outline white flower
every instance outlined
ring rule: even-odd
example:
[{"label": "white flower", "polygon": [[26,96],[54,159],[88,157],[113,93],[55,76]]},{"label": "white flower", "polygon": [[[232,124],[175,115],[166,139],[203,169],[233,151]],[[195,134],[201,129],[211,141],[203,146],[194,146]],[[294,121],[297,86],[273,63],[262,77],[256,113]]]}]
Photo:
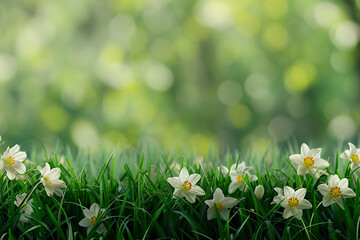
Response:
[{"label": "white flower", "polygon": [[264,187],[261,185],[259,185],[255,188],[254,193],[255,195],[258,200],[261,200],[263,198],[264,194]]},{"label": "white flower", "polygon": [[11,180],[15,179],[17,173],[21,174],[25,174],[26,169],[25,165],[22,163],[26,158],[27,156],[25,152],[24,152],[19,151],[20,149],[19,145],[15,145],[15,146],[9,149],[9,146],[7,149],[1,157],[0,162],[0,169],[4,171],[7,171],[7,177]]},{"label": "white flower", "polygon": [[349,142],[348,144],[349,146],[349,150],[345,150],[340,156],[341,158],[346,159],[351,161],[351,169],[353,170],[360,166],[360,160],[359,162],[360,154],[360,149],[357,149],[355,145]]},{"label": "white flower", "polygon": [[238,203],[238,200],[234,198],[230,197],[224,197],[224,195],[221,189],[217,188],[214,193],[213,195],[213,199],[211,200],[206,200],[205,203],[210,207],[207,211],[207,219],[210,220],[216,218],[215,205],[218,210],[221,218],[221,219],[227,221],[228,211],[229,213],[228,208],[232,208],[234,206]]},{"label": "white flower", "polygon": [[299,189],[295,192],[291,187],[287,186],[285,186],[283,191],[279,188],[275,188],[275,192],[276,190],[278,194],[278,196],[276,196],[271,204],[278,204],[280,201],[280,205],[284,208],[283,217],[286,219],[291,217],[294,216],[299,219],[302,215],[303,213],[302,209],[308,209],[312,208],[312,205],[308,200],[304,199],[304,198],[306,194],[306,189],[304,188]]},{"label": "white flower", "polygon": [[245,166],[245,162],[242,162],[237,168],[235,165],[235,164],[231,167],[230,172],[230,177],[232,182],[230,183],[229,188],[229,192],[230,194],[234,192],[239,188],[242,192],[243,191],[247,190],[247,185],[244,179],[248,176],[250,182],[256,181],[258,179],[257,176],[253,175],[248,172],[252,167],[247,167]]},{"label": "white flower", "polygon": [[50,170],[50,164],[46,163],[44,168],[43,168],[39,166],[37,168],[40,172],[42,176],[40,180],[41,183],[43,183],[46,192],[48,196],[51,196],[54,192],[57,196],[61,197],[63,194],[62,188],[66,188],[65,182],[59,179],[61,174],[61,172],[60,168],[54,168]]},{"label": "white flower", "polygon": [[[24,223],[28,223],[30,220],[28,219],[28,215],[29,216],[32,214],[33,210],[31,206],[28,202],[24,202],[24,201],[26,197],[26,193],[22,193],[24,194],[19,195],[21,194],[16,195],[16,199],[14,202],[15,205],[20,208],[23,207],[22,211],[23,211],[20,217],[20,221]],[[31,199],[30,202],[32,201]]]},{"label": "white flower", "polygon": [[218,166],[218,171],[222,173],[223,176],[225,176],[229,173],[229,169],[225,166],[220,166],[219,168]]},{"label": "white flower", "polygon": [[194,203],[197,195],[201,196],[205,195],[205,193],[203,189],[198,186],[194,185],[200,180],[200,175],[198,174],[193,174],[189,175],[188,171],[184,166],[180,172],[179,177],[171,177],[166,180],[175,188],[173,195],[182,198],[180,197],[185,197],[187,201],[191,202],[189,203]]},{"label": "white flower", "polygon": [[304,175],[308,173],[316,178],[319,178],[320,174],[320,169],[327,168],[329,165],[329,163],[323,159],[319,158],[322,150],[321,148],[313,149],[310,150],[308,146],[304,143],[303,143],[301,147],[301,154],[294,154],[289,157],[290,160],[298,165],[297,174],[300,175]]},{"label": "white flower", "polygon": [[338,176],[336,175],[331,175],[328,181],[328,185],[326,184],[319,184],[318,189],[323,196],[323,206],[325,207],[329,206],[335,202],[343,209],[345,209],[344,208],[341,196],[344,198],[351,198],[356,196],[355,192],[352,189],[348,188],[348,179],[344,178],[340,180]]},{"label": "white flower", "polygon": [[[99,215],[105,211],[105,209],[100,209],[99,205],[97,203],[93,203],[90,208],[90,209],[85,208],[84,207],[83,212],[85,216],[86,217],[79,222],[79,225],[83,227],[87,227],[87,235],[95,224]],[[106,228],[105,228],[104,224],[100,224],[98,227],[96,232],[99,234],[105,232]]]}]

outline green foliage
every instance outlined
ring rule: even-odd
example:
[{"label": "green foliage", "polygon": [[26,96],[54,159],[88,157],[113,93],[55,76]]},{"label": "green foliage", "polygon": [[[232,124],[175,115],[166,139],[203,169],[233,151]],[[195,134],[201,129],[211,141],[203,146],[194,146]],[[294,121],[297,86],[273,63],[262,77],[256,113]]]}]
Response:
[{"label": "green foliage", "polygon": [[[202,176],[198,184],[205,190],[205,196],[198,197],[195,203],[191,204],[184,199],[173,198],[173,189],[166,178],[179,175],[174,167],[170,167],[169,158],[162,155],[152,160],[143,153],[130,159],[122,158],[120,162],[116,160],[114,155],[108,156],[101,168],[97,168],[97,174],[90,174],[86,168],[79,170],[73,167],[70,158],[60,164],[56,155],[46,158],[51,167],[59,167],[62,171],[61,179],[66,182],[67,188],[63,197],[47,196],[42,184],[38,181],[40,175],[38,171],[33,169],[28,170],[24,181],[17,180],[9,181],[4,173],[0,179],[0,239],[93,239],[115,237],[119,239],[150,239],[171,237],[177,239],[326,239],[349,239],[358,238],[360,211],[359,201],[360,191],[360,182],[355,174],[350,173],[348,165],[344,171],[340,163],[334,170],[349,178],[349,185],[356,193],[356,198],[344,199],[345,211],[335,204],[328,207],[321,206],[322,196],[316,189],[318,185],[327,181],[327,176],[321,176],[319,180],[309,176],[298,176],[291,165],[285,161],[286,157],[278,159],[277,164],[269,165],[264,159],[258,159],[263,164],[255,170],[258,179],[257,183],[244,178],[249,187],[248,191],[242,192],[238,190],[229,196],[239,199],[239,203],[232,208],[226,221],[221,220],[216,208],[217,219],[208,221],[206,216],[208,207],[203,201],[211,199],[216,188],[220,188],[228,196],[228,188],[231,181],[228,175],[224,175],[217,168],[222,165],[232,166],[232,155],[222,159],[205,160],[196,165],[191,159],[183,158],[178,162],[187,167],[190,173],[198,173]],[[303,187],[307,189],[306,197],[313,205],[312,209],[305,210],[301,221],[295,218],[283,219],[280,204],[274,205],[270,204],[276,194],[274,187],[282,188],[286,185],[298,189]],[[104,210],[87,236],[86,228],[79,226],[80,220],[84,218],[83,209],[88,208],[94,203],[98,203]],[[27,193],[27,200],[33,199],[31,204],[34,211],[30,217],[30,223],[23,223],[19,221],[22,211],[13,204],[16,194]],[[258,200],[254,194],[255,186],[260,183],[265,187],[265,194],[262,200]],[[106,225],[106,232],[100,236],[95,229],[102,224]],[[119,163],[123,168],[120,174],[113,174]],[[83,163],[88,160],[83,155],[77,159]],[[244,161],[249,165],[252,164],[238,157],[236,163]],[[91,162],[86,167],[91,170]],[[335,154],[336,163],[338,158],[338,153]],[[126,162],[133,163],[136,168]]]}]

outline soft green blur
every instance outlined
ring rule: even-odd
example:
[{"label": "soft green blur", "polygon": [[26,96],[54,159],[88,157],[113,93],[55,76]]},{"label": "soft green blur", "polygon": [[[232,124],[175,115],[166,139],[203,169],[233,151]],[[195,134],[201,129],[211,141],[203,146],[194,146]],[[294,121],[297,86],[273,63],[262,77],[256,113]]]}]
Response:
[{"label": "soft green blur", "polygon": [[359,11],[358,5],[348,6],[345,1],[235,0],[107,0],[20,1],[4,0],[0,6],[0,134],[10,142],[38,141],[50,146],[60,140],[65,143],[73,143],[81,148],[95,148],[102,145],[111,146],[119,141],[134,144],[143,139],[168,149],[195,149],[198,154],[206,154],[210,146],[224,151],[228,148],[249,147],[265,148],[272,140],[282,143],[295,138],[300,140],[319,139],[348,140],[357,135],[360,118],[358,60],[359,26],[356,22]]}]

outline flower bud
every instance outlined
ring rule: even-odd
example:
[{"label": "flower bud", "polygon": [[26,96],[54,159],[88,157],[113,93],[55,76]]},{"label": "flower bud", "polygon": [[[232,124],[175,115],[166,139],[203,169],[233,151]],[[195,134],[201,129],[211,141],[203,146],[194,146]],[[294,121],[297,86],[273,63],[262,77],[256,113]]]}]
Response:
[{"label": "flower bud", "polygon": [[264,187],[261,185],[259,185],[255,188],[254,193],[255,195],[258,200],[261,200],[263,198],[264,194]]}]

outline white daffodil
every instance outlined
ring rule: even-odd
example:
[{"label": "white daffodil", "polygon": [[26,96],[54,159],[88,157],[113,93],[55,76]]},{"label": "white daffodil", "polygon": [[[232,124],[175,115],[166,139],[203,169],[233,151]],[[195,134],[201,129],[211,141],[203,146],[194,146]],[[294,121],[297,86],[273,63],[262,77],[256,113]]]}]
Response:
[{"label": "white daffodil", "polygon": [[[283,191],[279,188],[275,188],[275,192],[276,190],[278,194],[278,196],[274,197],[274,199],[271,204],[278,204],[280,201],[280,205],[284,208],[283,217],[286,219],[291,217],[294,216],[299,219],[300,219],[303,213],[302,209],[308,209],[312,208],[312,205],[308,200],[304,199],[304,198],[306,194],[306,189],[304,188],[299,189],[295,192],[291,187],[287,186],[285,186]],[[284,193],[284,195],[281,194]]]},{"label": "white daffodil", "polygon": [[61,174],[61,172],[60,168],[54,168],[50,170],[50,164],[46,163],[44,168],[43,168],[39,166],[37,168],[40,172],[42,176],[40,180],[41,183],[43,183],[46,192],[48,196],[51,196],[54,192],[57,196],[61,197],[63,194],[62,188],[66,188],[66,186],[65,182],[59,179]]},{"label": "white daffodil", "polygon": [[[97,203],[93,203],[90,208],[91,209],[84,208],[83,211],[85,218],[80,221],[79,224],[80,226],[88,228],[87,230],[87,234],[89,234],[90,231],[95,224],[99,215],[105,211],[105,209],[101,209],[100,211],[100,207]],[[101,224],[97,227],[96,231],[98,234],[102,234],[106,229],[104,225],[105,224]]]},{"label": "white daffodil", "polygon": [[188,170],[184,166],[180,172],[179,177],[171,177],[166,180],[175,188],[173,195],[182,198],[180,197],[185,197],[185,199],[191,203],[195,203],[196,195],[202,196],[206,194],[205,193],[204,190],[200,187],[195,185],[200,179],[201,178],[199,174],[193,174],[189,175]]},{"label": "white daffodil", "polygon": [[[22,193],[24,194],[19,195],[21,194],[16,195],[16,199],[14,202],[15,205],[20,208],[23,207],[22,211],[23,211],[21,215],[19,220],[24,223],[28,223],[30,221],[28,217],[29,216],[32,214],[33,210],[29,202],[24,202],[24,201],[26,197],[26,193]],[[31,199],[30,202],[32,201]]]},{"label": "white daffodil", "polygon": [[7,177],[11,180],[15,179],[15,178],[18,173],[21,174],[25,173],[26,169],[25,165],[22,163],[26,158],[27,156],[25,152],[19,151],[20,149],[19,145],[15,145],[15,146],[9,149],[9,146],[7,149],[1,157],[0,160],[0,169],[4,171],[7,171]]},{"label": "white daffodil", "polygon": [[242,191],[246,191],[247,189],[247,185],[244,179],[248,176],[250,182],[256,181],[258,179],[257,176],[250,174],[249,171],[253,167],[247,167],[245,166],[245,162],[242,162],[237,168],[234,164],[231,168],[230,171],[230,177],[232,182],[230,183],[229,188],[229,192],[230,194],[234,192],[239,188]]},{"label": "white daffodil", "polygon": [[263,198],[264,194],[264,187],[261,185],[259,185],[255,188],[254,193],[254,194],[258,200],[261,200]]},{"label": "white daffodil", "polygon": [[349,142],[348,144],[349,146],[349,150],[345,150],[340,156],[341,158],[346,159],[351,161],[351,169],[353,170],[360,166],[360,160],[359,162],[360,156],[360,149],[357,149],[355,145]]},{"label": "white daffodil", "polygon": [[213,199],[211,200],[206,200],[205,202],[209,207],[207,211],[207,219],[210,220],[216,218],[216,214],[215,207],[218,209],[221,219],[227,221],[228,211],[229,213],[228,208],[232,208],[234,206],[238,203],[238,200],[234,198],[230,197],[225,197],[221,189],[217,188],[214,193],[213,195]]},{"label": "white daffodil", "polygon": [[319,184],[318,189],[323,196],[323,206],[325,207],[329,206],[335,202],[343,209],[345,209],[344,208],[341,196],[344,198],[351,198],[356,196],[355,192],[352,189],[348,188],[348,179],[344,178],[340,180],[338,176],[336,175],[331,175],[328,180],[328,184]]},{"label": "white daffodil", "polygon": [[319,158],[322,150],[321,148],[313,149],[310,150],[308,146],[304,143],[301,146],[301,154],[294,154],[289,157],[290,160],[298,165],[297,174],[300,175],[304,175],[308,173],[316,178],[319,178],[319,176],[324,173],[320,173],[320,169],[328,168],[329,164],[329,163],[323,159]]}]

